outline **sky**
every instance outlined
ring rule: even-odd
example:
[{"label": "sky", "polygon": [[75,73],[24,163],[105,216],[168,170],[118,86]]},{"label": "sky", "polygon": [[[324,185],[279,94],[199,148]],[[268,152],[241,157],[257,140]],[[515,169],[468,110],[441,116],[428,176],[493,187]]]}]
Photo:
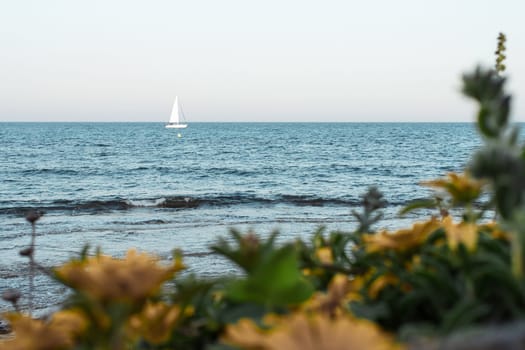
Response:
[{"label": "sky", "polygon": [[474,120],[476,105],[461,95],[461,74],[475,69],[476,65],[493,66],[497,34],[503,31],[507,36],[507,63],[508,88],[513,96],[513,121],[525,121],[525,0],[439,0],[302,1],[288,0],[170,0],[92,0],[88,1],[68,0],[5,0],[0,3],[0,121],[79,121],[160,122],[168,120],[174,98],[178,95],[188,122],[433,122],[468,122]]}]

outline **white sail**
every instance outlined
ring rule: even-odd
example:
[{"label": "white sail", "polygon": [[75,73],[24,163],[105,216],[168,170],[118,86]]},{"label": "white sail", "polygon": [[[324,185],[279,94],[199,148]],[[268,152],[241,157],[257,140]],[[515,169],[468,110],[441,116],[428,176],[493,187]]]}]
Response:
[{"label": "white sail", "polygon": [[186,128],[188,124],[185,124],[184,116],[181,107],[178,102],[178,97],[175,97],[175,99],[170,117],[169,122],[166,126],[166,128]]},{"label": "white sail", "polygon": [[178,124],[180,121],[180,108],[178,102],[178,97],[176,97],[174,102],[171,114],[169,121],[170,124]]}]

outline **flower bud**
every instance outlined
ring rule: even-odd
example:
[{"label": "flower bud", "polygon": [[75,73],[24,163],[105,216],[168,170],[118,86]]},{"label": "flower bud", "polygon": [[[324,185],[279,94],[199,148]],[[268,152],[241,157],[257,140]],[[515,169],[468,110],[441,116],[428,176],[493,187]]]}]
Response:
[{"label": "flower bud", "polygon": [[4,299],[6,301],[16,304],[19,299],[20,299],[21,295],[21,294],[18,290],[14,289],[6,289],[2,294],[2,299]]},{"label": "flower bud", "polygon": [[32,255],[34,249],[32,247],[28,247],[26,248],[25,248],[19,251],[19,254],[22,256],[28,256]]},{"label": "flower bud", "polygon": [[38,211],[31,210],[26,216],[26,220],[32,224],[34,224],[43,214],[42,212]]}]

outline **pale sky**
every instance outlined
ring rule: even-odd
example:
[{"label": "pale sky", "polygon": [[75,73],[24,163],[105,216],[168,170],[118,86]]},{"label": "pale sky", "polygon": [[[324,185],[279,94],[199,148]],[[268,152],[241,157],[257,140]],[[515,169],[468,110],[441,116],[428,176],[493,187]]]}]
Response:
[{"label": "pale sky", "polygon": [[497,35],[501,31],[507,35],[509,90],[514,95],[513,121],[525,121],[525,0],[439,0],[312,1],[272,0],[257,1],[243,0],[152,0],[148,1],[118,0],[3,0],[0,4],[0,121],[168,121],[174,97],[178,95],[189,122],[262,121],[322,121],[345,122],[370,121],[473,121],[475,106],[460,94],[461,74],[477,65],[493,66]]}]

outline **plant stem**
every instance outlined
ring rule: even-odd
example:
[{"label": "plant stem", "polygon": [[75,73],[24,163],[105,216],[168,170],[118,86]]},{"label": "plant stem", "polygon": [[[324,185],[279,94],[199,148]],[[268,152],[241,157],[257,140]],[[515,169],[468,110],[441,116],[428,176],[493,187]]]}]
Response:
[{"label": "plant stem", "polygon": [[516,278],[521,279],[523,275],[523,260],[522,241],[519,232],[514,231],[512,235],[511,248],[512,265],[512,269],[513,273]]},{"label": "plant stem", "polygon": [[32,313],[33,305],[34,283],[35,268],[34,253],[35,249],[36,231],[36,226],[34,222],[31,223],[32,227],[32,232],[29,257],[30,263],[29,268],[30,266],[29,287],[29,301],[28,299],[29,314],[31,317]]}]

